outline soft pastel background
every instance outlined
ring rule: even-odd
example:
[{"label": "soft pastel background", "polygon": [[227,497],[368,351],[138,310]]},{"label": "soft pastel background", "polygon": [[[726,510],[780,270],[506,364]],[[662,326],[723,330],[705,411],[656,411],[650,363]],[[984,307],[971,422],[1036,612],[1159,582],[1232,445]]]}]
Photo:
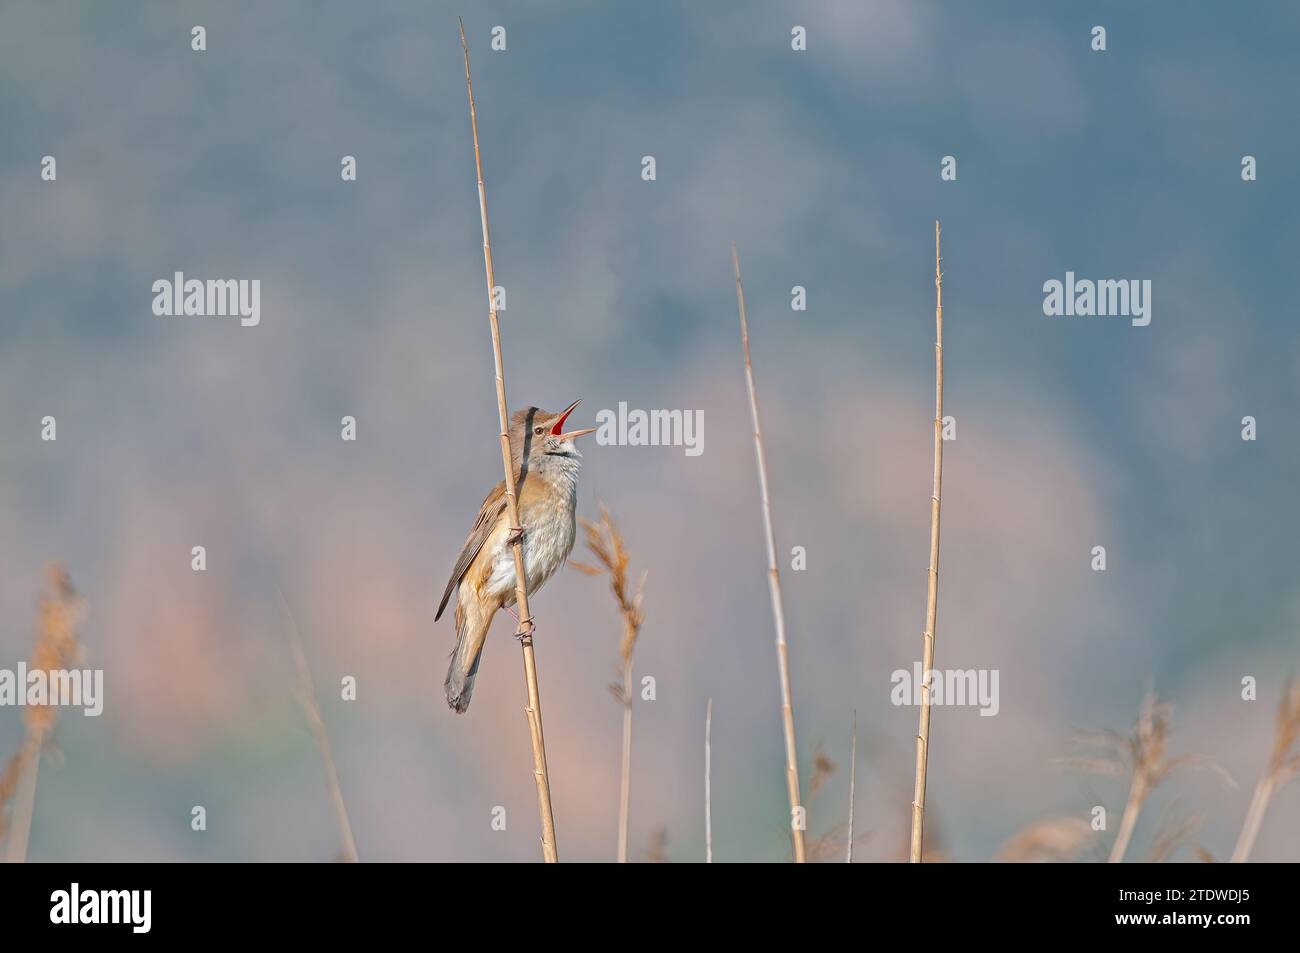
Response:
[{"label": "soft pastel background", "polygon": [[[499,619],[468,717],[452,716],[441,697],[452,626],[432,614],[469,522],[500,469],[469,128],[455,15],[464,12],[474,60],[512,402],[555,408],[583,396],[582,426],[603,406],[702,408],[706,449],[587,447],[580,508],[608,501],[650,583],[636,673],[657,677],[658,701],[636,705],[632,842],[638,856],[662,825],[672,861],[703,858],[702,741],[705,699],[714,698],[714,844],[718,860],[778,860],[788,856],[775,657],[728,246],[742,254],[780,549],[807,547],[808,569],[785,578],[798,734],[805,775],[818,742],[841,767],[810,806],[814,834],[843,821],[851,714],[859,723],[859,858],[896,859],[904,835],[917,712],[889,704],[889,672],[916,659],[924,608],[933,377],[933,219],[944,221],[947,402],[960,430],[946,451],[939,665],[1001,670],[1001,714],[941,708],[934,716],[928,835],[955,860],[983,860],[1035,818],[1122,804],[1126,783],[1053,769],[1077,728],[1129,728],[1148,681],[1175,705],[1174,748],[1211,755],[1241,782],[1233,792],[1208,772],[1176,774],[1143,814],[1131,855],[1144,856],[1162,818],[1205,813],[1201,842],[1225,858],[1268,750],[1279,689],[1300,660],[1297,509],[1300,345],[1293,316],[1298,12],[1294,4],[793,2],[731,3],[82,3],[6,0],[0,17],[0,667],[28,655],[44,563],[63,559],[90,607],[82,638],[108,683],[103,717],[65,713],[40,777],[31,859],[329,860],[338,848],[318,755],[296,704],[275,584],[283,586],[305,635],[363,860],[535,860],[540,854],[518,649]],[[620,631],[605,584],[566,569],[537,598],[539,660],[561,856],[576,861],[614,855],[620,713],[608,696]],[[1154,281],[1153,323],[1043,317],[1041,283],[1064,273]],[[262,279],[262,323],[152,315],[150,283],[174,273]],[[1277,796],[1255,851],[1259,860],[1300,860],[1300,785]],[[0,709],[0,758],[20,743],[20,715]],[[358,156],[359,182],[340,182],[341,155]],[[1259,182],[1240,181],[1241,155],[1258,156]],[[190,52],[191,25],[207,26],[208,52]],[[1089,50],[1091,26],[1108,27],[1109,51]],[[359,419],[357,443],[338,439],[343,414]],[[488,50],[494,24],[508,28],[508,53]],[[58,183],[40,181],[42,155],[58,157]],[[193,804],[208,807],[208,832],[188,828]],[[958,182],[939,181],[943,155],[958,157]],[[1258,442],[1238,438],[1244,414],[1259,418]],[[808,28],[808,52],[790,52],[794,23]],[[1108,548],[1108,572],[1089,570],[1090,548]],[[1239,700],[1244,675],[1259,678],[1259,701]],[[658,158],[658,182],[639,179],[643,154]],[[45,414],[58,417],[57,443],[38,439]],[[789,309],[794,284],[808,287],[808,312]],[[355,704],[337,698],[346,674],[360,682]],[[208,572],[189,569],[195,544],[208,547]],[[489,829],[492,806],[508,808],[508,831]]]}]

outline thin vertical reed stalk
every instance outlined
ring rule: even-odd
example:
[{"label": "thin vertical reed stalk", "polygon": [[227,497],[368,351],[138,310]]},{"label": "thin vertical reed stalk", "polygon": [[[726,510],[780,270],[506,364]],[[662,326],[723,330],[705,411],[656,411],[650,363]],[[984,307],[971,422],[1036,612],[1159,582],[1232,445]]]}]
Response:
[{"label": "thin vertical reed stalk", "polygon": [[6,843],[5,862],[10,863],[26,863],[31,824],[34,811],[41,747],[39,743],[35,742],[29,731],[18,757],[18,780],[14,800],[14,808]]},{"label": "thin vertical reed stalk", "polygon": [[856,714],[855,709],[853,719],[853,731],[851,749],[851,754],[848,815],[847,826],[847,850],[846,863],[853,863],[854,813],[856,770],[856,745],[857,741]]},{"label": "thin vertical reed stalk", "polygon": [[733,242],[731,249],[737,296],[746,379],[751,411],[768,561],[768,579],[776,631],[776,643],[782,707],[783,733],[786,758],[786,777],[790,810],[790,826],[795,863],[805,863],[806,857],[797,763],[796,741],[782,595],[776,559],[776,551],[764,451],[750,350],[743,290],[737,252]]},{"label": "thin vertical reed stalk", "polygon": [[588,547],[600,565],[596,566],[574,561],[572,566],[590,575],[608,575],[623,626],[620,650],[622,684],[614,683],[609,686],[611,693],[623,708],[623,725],[618,852],[618,863],[627,863],[630,798],[634,652],[644,620],[644,588],[647,574],[643,572],[634,591],[630,588],[628,573],[630,559],[623,538],[606,506],[601,502],[599,522],[581,519]]},{"label": "thin vertical reed stalk", "polygon": [[630,816],[630,785],[632,726],[632,667],[630,659],[624,664],[622,696],[623,715],[620,784],[619,832],[618,849],[618,863],[627,863],[628,839]]},{"label": "thin vertical reed stalk", "polygon": [[1300,755],[1292,753],[1300,733],[1300,680],[1292,680],[1287,684],[1277,712],[1274,743],[1267,766],[1254,791],[1242,830],[1230,859],[1234,863],[1242,863],[1248,860],[1273,795],[1300,772]]},{"label": "thin vertical reed stalk", "polygon": [[1254,845],[1265,813],[1277,786],[1272,777],[1266,773],[1259,781],[1253,793],[1244,824],[1230,859],[1231,863],[1243,863],[1247,861]]},{"label": "thin vertical reed stalk", "polygon": [[706,708],[704,792],[705,816],[705,831],[706,863],[712,863],[711,796],[711,738],[712,698],[709,698]]},{"label": "thin vertical reed stalk", "polygon": [[936,374],[933,467],[931,509],[930,552],[927,582],[926,626],[923,635],[921,702],[916,749],[916,768],[911,823],[909,856],[912,863],[922,863],[923,835],[931,712],[930,678],[933,669],[937,615],[942,459],[943,375],[942,336],[942,280],[940,246],[940,223],[935,221],[936,338],[935,349]]},{"label": "thin vertical reed stalk", "polygon": [[332,751],[331,743],[317,698],[315,687],[296,619],[282,591],[277,587],[277,594],[288,623],[285,632],[299,677],[299,685],[295,694],[309,724],[325,770],[327,787],[339,832],[342,860],[349,863],[359,863],[359,855]]},{"label": "thin vertical reed stalk", "polygon": [[495,283],[486,195],[477,129],[477,121],[468,51],[463,22],[459,21],[469,104],[482,229],[490,331],[494,354],[495,386],[499,415],[499,439],[503,462],[506,505],[512,531],[512,546],[516,576],[516,597],[519,622],[516,635],[521,644],[527,692],[526,714],[530,731],[541,828],[541,845],[545,863],[558,862],[558,857],[545,748],[540,697],[533,641],[535,626],[528,607],[527,585],[522,552],[522,538],[508,429],[509,414],[505,388],[501,338],[494,294]]},{"label": "thin vertical reed stalk", "polygon": [[1141,808],[1150,792],[1150,787],[1143,771],[1137,770],[1133,774],[1127,799],[1119,828],[1108,859],[1108,863],[1117,863],[1122,862],[1133,833]]}]

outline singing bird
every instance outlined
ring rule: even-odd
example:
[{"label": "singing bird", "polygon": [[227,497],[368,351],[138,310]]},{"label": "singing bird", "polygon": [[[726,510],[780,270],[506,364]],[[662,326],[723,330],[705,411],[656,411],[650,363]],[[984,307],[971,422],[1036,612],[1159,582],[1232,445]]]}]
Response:
[{"label": "singing bird", "polygon": [[[580,401],[576,401],[558,415],[532,407],[512,414],[509,431],[528,594],[536,593],[567,559],[575,542],[576,490],[582,455],[576,447],[576,437],[594,432],[595,428],[563,432],[564,423]],[[453,591],[457,590],[455,617],[457,640],[444,685],[449,706],[459,714],[467,711],[485,639],[496,611],[516,603],[516,575],[503,479],[487,494],[458,558],[434,620],[441,618]]]}]

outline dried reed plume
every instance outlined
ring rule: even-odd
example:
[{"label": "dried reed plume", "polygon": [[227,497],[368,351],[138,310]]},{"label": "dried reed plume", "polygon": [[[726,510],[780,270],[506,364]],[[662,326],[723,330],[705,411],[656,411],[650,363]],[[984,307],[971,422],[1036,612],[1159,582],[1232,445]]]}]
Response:
[{"label": "dried reed plume", "polygon": [[810,802],[823,788],[830,778],[838,769],[837,764],[826,754],[819,744],[814,750],[813,756],[812,771],[808,786],[807,798]]},{"label": "dried reed plume", "polygon": [[909,858],[912,863],[922,862],[924,820],[931,711],[930,674],[933,669],[937,613],[942,459],[943,398],[942,309],[942,280],[940,246],[940,223],[935,221],[936,342],[935,347],[936,378],[930,544],[927,590],[926,625],[923,638],[921,702],[916,748],[916,764],[910,835]]},{"label": "dried reed plume", "polygon": [[325,769],[327,788],[333,808],[341,842],[340,860],[351,863],[359,863],[359,856],[332,752],[332,748],[316,695],[316,691],[297,622],[282,591],[277,587],[277,593],[288,624],[285,631],[300,681],[294,694],[308,721]]},{"label": "dried reed plume", "polygon": [[20,744],[19,751],[12,756],[6,763],[4,769],[0,773],[0,844],[3,844],[8,828],[8,814],[10,807],[10,803],[17,787],[23,765],[23,745]]},{"label": "dried reed plume", "polygon": [[618,848],[618,863],[627,863],[630,798],[630,758],[632,730],[633,680],[633,652],[644,620],[643,597],[646,572],[642,573],[635,590],[630,590],[628,575],[629,558],[623,539],[606,506],[601,502],[599,522],[581,519],[588,547],[598,563],[599,567],[579,562],[572,563],[576,568],[590,575],[607,574],[623,624],[623,632],[620,647],[622,683],[610,683],[610,691],[623,708],[623,724]]},{"label": "dried reed plume", "polygon": [[[814,750],[811,771],[806,793],[807,806],[811,806],[817,797],[838,769],[838,765],[826,754],[819,744]],[[808,862],[821,863],[831,860],[842,849],[840,839],[846,827],[840,823],[818,837],[810,837],[807,847]]]},{"label": "dried reed plume", "polygon": [[660,826],[653,829],[650,834],[647,850],[645,856],[646,862],[656,864],[667,863],[668,858],[666,852],[669,836],[666,828]]},{"label": "dried reed plume", "polygon": [[786,778],[790,812],[790,829],[795,863],[803,863],[806,859],[799,781],[789,662],[781,588],[776,559],[776,551],[764,451],[749,344],[749,339],[740,269],[734,242],[731,249],[740,322],[745,371],[754,433],[755,448],[768,559],[768,579],[776,632],[776,643],[782,706],[783,732],[786,760]]},{"label": "dried reed plume", "polygon": [[1138,720],[1131,735],[1127,737],[1110,730],[1082,734],[1077,739],[1080,744],[1100,749],[1102,755],[1057,759],[1056,763],[1072,768],[1110,776],[1122,776],[1127,770],[1131,775],[1130,787],[1119,827],[1108,858],[1109,863],[1120,863],[1125,856],[1141,810],[1149,796],[1173,771],[1185,766],[1210,768],[1234,788],[1236,784],[1224,770],[1204,755],[1188,753],[1167,759],[1166,750],[1171,732],[1172,707],[1160,701],[1149,689],[1142,702]]},{"label": "dried reed plume", "polygon": [[[34,808],[40,755],[57,722],[58,710],[54,705],[26,705],[23,709],[25,732],[23,744],[0,777],[0,837],[8,831],[5,860],[11,863],[25,863]],[[28,666],[29,672],[70,669],[77,665],[82,653],[76,629],[84,615],[84,604],[74,592],[67,570],[56,564],[47,568],[47,588],[40,601],[37,640]],[[3,818],[3,806],[10,798],[14,799],[11,822],[6,824]]]},{"label": "dried reed plume", "polygon": [[527,585],[522,552],[522,538],[508,429],[508,407],[506,397],[501,339],[494,292],[496,286],[492,259],[487,201],[477,131],[476,107],[472,87],[468,48],[462,21],[459,22],[468,94],[482,231],[490,331],[494,355],[496,392],[498,408],[500,446],[503,460],[506,512],[512,531],[512,546],[516,576],[516,602],[519,621],[516,635],[521,644],[527,691],[526,716],[529,724],[541,826],[541,842],[544,861],[550,863],[558,862],[558,857],[545,748],[540,697],[533,643],[534,623],[528,607]]},{"label": "dried reed plume", "polygon": [[1286,685],[1276,714],[1274,743],[1267,766],[1254,791],[1243,827],[1231,857],[1231,862],[1238,863],[1247,861],[1259,832],[1263,818],[1273,795],[1286,784],[1300,773],[1300,752],[1295,752],[1297,738],[1300,738],[1300,680],[1290,679]]},{"label": "dried reed plume", "polygon": [[835,825],[820,836],[810,836],[807,851],[808,862],[815,863],[842,862],[844,849],[843,839],[846,833],[846,824],[842,822]]},{"label": "dried reed plume", "polygon": [[706,863],[712,863],[711,790],[711,740],[712,698],[707,701],[706,711],[705,732],[705,770],[704,775],[705,823]]},{"label": "dried reed plume", "polygon": [[1087,847],[1092,838],[1091,824],[1081,818],[1065,816],[1045,819],[1032,823],[1007,841],[997,852],[996,859],[1001,862],[1019,863],[1038,862],[1066,862],[1072,860]]},{"label": "dried reed plume", "polygon": [[1170,861],[1180,848],[1187,847],[1197,854],[1200,859],[1209,862],[1213,862],[1213,858],[1202,846],[1193,839],[1200,830],[1204,822],[1204,814],[1197,814],[1185,817],[1173,817],[1161,823],[1154,838],[1148,859],[1148,863],[1164,863]]}]

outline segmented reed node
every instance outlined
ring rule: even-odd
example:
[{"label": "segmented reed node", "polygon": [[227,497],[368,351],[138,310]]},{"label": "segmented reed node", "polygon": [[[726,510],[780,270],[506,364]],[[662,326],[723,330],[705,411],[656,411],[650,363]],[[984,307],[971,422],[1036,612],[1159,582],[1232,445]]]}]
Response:
[{"label": "segmented reed node", "polygon": [[782,594],[777,566],[775,543],[764,451],[750,351],[743,290],[737,252],[734,242],[731,249],[737,296],[746,379],[751,411],[756,458],[768,559],[768,579],[776,632],[776,642],[786,763],[786,776],[790,813],[790,827],[795,863],[806,862],[803,815],[800,797],[795,731]]},{"label": "segmented reed node", "polygon": [[522,552],[522,538],[508,429],[508,408],[505,388],[501,339],[494,293],[495,284],[486,195],[477,129],[477,121],[468,50],[463,24],[459,20],[469,103],[482,231],[490,331],[494,354],[495,384],[499,415],[499,439],[503,462],[506,508],[512,531],[512,547],[516,576],[516,598],[519,623],[516,635],[520,642],[523,657],[527,696],[525,711],[529,725],[541,827],[541,842],[544,861],[549,863],[558,862],[558,857],[544,738],[540,697],[533,641],[535,625],[528,607],[527,585]]},{"label": "segmented reed node", "polygon": [[927,580],[926,626],[923,636],[921,702],[916,748],[916,768],[911,820],[909,858],[912,863],[922,862],[923,835],[931,712],[930,678],[933,669],[937,614],[942,462],[943,372],[942,337],[942,280],[940,246],[940,224],[936,219],[935,226],[936,342],[935,347],[936,378],[930,544],[930,553]]},{"label": "segmented reed node", "polygon": [[1300,734],[1300,680],[1292,679],[1287,683],[1277,710],[1274,742],[1269,760],[1252,796],[1244,824],[1231,857],[1231,862],[1239,863],[1248,861],[1270,801],[1275,793],[1300,773],[1300,753],[1293,752]]}]

